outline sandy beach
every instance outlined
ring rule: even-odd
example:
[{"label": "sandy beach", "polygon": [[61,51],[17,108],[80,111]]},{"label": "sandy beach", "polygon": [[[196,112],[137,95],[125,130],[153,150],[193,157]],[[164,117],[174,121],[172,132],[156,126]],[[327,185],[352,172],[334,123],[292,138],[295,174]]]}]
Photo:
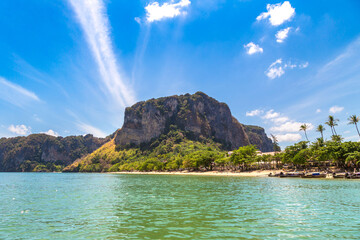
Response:
[{"label": "sandy beach", "polygon": [[274,172],[275,171],[268,170],[264,170],[262,171],[258,171],[238,172],[221,172],[217,171],[197,172],[180,171],[168,172],[111,172],[109,173],[116,174],[133,174],[154,175],[189,175],[210,176],[222,176],[251,177],[267,177],[269,173]]}]

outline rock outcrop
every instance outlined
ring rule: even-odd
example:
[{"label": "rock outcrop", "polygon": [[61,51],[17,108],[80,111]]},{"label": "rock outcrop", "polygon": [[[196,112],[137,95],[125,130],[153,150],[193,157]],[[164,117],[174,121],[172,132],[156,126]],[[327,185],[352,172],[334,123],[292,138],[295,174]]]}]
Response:
[{"label": "rock outcrop", "polygon": [[258,126],[248,125],[244,125],[246,134],[247,134],[249,139],[250,143],[255,145],[263,152],[270,152],[274,151],[274,148],[272,140],[267,136],[264,129]]},{"label": "rock outcrop", "polygon": [[173,96],[149,100],[144,102],[139,102],[125,110],[125,117],[123,127],[116,133],[115,142],[116,145],[138,145],[146,143],[159,136],[166,133],[172,125],[191,134],[196,138],[210,138],[215,141],[223,143],[224,148],[229,149],[233,149],[253,143],[258,144],[262,140],[258,146],[262,151],[269,149],[264,140],[266,136],[259,132],[261,136],[257,136],[258,132],[248,131],[252,138],[249,138],[244,126],[237,121],[231,114],[231,112],[227,104],[219,102],[200,91],[192,95],[188,94],[177,96]]},{"label": "rock outcrop", "polygon": [[90,153],[97,149],[110,139],[108,138],[97,138],[90,135],[82,136],[56,137],[43,134],[33,134],[26,137],[4,138],[0,138],[0,172],[33,171],[36,166],[41,165],[45,168],[41,170],[52,171],[56,170],[51,168],[56,165],[63,166],[71,164],[72,162],[86,154]]}]

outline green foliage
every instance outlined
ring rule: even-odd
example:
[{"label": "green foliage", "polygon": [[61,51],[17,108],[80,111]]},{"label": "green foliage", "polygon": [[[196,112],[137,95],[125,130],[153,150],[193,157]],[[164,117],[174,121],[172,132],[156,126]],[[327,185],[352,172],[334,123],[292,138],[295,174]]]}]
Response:
[{"label": "green foliage", "polygon": [[360,142],[342,142],[340,135],[335,135],[331,141],[324,141],[323,138],[319,138],[313,143],[308,146],[306,142],[300,142],[286,148],[284,152],[281,155],[283,163],[290,163],[295,165],[304,167],[310,164],[323,165],[328,164],[332,164],[344,168],[351,167],[355,167],[359,166],[360,162]]},{"label": "green foliage", "polygon": [[256,161],[256,154],[257,150],[256,146],[252,145],[247,145],[249,146],[243,146],[236,150],[231,154],[230,161],[235,167],[235,168],[241,165],[246,168],[247,165],[252,163]]},{"label": "green foliage", "polygon": [[196,170],[212,170],[218,160],[223,159],[226,153],[221,150],[220,144],[208,139],[203,139],[200,141],[193,141],[188,139],[185,132],[178,129],[174,126],[169,126],[169,132],[152,141],[147,144],[143,144],[138,147],[126,147],[120,148],[116,146],[113,140],[105,144],[97,150],[78,161],[65,168],[64,171],[97,172],[132,171],[171,171],[175,170],[186,169],[191,171]]},{"label": "green foliage", "polygon": [[108,140],[96,138],[91,135],[82,136],[56,137],[43,134],[33,134],[26,137],[4,138],[0,138],[0,171],[23,171],[27,172],[34,171],[61,171],[64,166],[69,164],[81,157],[95,150],[95,148],[99,147]]}]

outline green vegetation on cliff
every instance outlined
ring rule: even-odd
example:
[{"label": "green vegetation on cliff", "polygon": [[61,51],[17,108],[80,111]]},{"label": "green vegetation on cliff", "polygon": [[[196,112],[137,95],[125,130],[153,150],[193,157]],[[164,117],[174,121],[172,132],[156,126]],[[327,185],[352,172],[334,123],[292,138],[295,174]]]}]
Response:
[{"label": "green vegetation on cliff", "polygon": [[229,156],[227,151],[223,150],[224,146],[210,139],[194,139],[187,133],[175,128],[175,126],[171,126],[171,130],[165,136],[164,134],[148,143],[140,146],[131,145],[127,146],[116,146],[114,140],[105,144],[97,150],[72,164],[64,169],[64,171],[75,172],[105,172],[128,171],[174,171],[179,170],[200,171],[223,170],[227,169],[230,170],[244,169],[246,163],[255,160],[257,148],[253,145],[243,146],[236,150]]},{"label": "green vegetation on cliff", "polygon": [[43,134],[33,134],[26,137],[4,138],[0,138],[0,171],[11,171],[16,172],[21,171],[25,172],[38,171],[44,172],[55,171],[61,171],[66,166],[87,154],[91,153],[105,143],[109,139],[103,139],[94,137],[91,135],[82,136],[56,137]]},{"label": "green vegetation on cliff", "polygon": [[113,139],[92,153],[77,161],[63,170],[66,171],[94,172],[135,171],[158,171],[171,170],[188,169],[199,170],[201,167],[207,170],[211,170],[215,161],[225,157],[227,152],[223,151],[220,144],[208,139],[202,139],[198,141],[190,140],[183,131],[174,128],[165,135],[162,135],[158,138],[154,139],[147,144],[143,144],[140,146],[116,146]]}]

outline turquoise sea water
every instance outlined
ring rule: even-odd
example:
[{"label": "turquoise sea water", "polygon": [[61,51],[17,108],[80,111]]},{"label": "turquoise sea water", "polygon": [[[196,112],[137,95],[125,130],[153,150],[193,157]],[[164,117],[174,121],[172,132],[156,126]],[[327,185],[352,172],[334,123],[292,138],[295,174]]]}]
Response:
[{"label": "turquoise sea water", "polygon": [[0,173],[0,239],[177,239],[309,239],[360,239],[360,180],[333,180],[258,178],[186,176],[148,175],[87,174],[42,173]]}]

